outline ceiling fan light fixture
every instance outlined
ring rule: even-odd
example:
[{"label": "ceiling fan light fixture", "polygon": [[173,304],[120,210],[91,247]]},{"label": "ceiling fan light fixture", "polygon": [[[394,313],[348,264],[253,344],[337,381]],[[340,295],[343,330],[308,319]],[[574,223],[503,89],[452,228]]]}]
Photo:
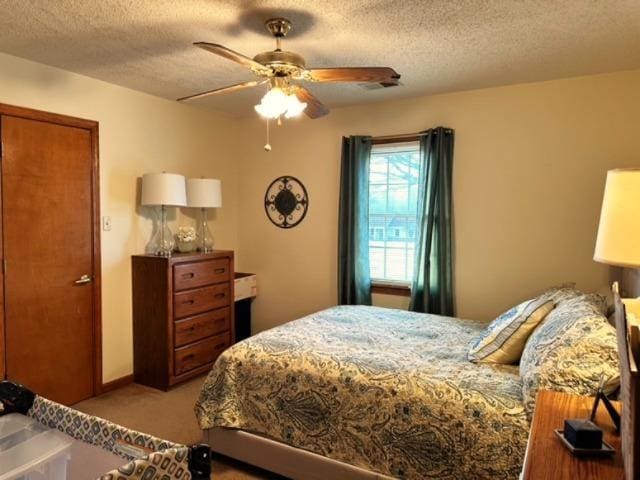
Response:
[{"label": "ceiling fan light fixture", "polygon": [[279,117],[286,112],[287,104],[286,106],[287,96],[281,88],[273,87],[265,94],[260,103],[254,107],[258,114],[264,117],[272,119]]},{"label": "ceiling fan light fixture", "polygon": [[303,113],[307,106],[307,102],[300,102],[296,95],[290,93],[287,97],[287,110],[285,114],[285,118],[293,118],[298,116]]},{"label": "ceiling fan light fixture", "polygon": [[299,101],[296,95],[292,94],[286,94],[280,87],[273,87],[265,94],[260,103],[254,106],[257,113],[266,118],[270,119],[274,119],[283,115],[287,118],[291,118],[300,115],[305,109],[307,104]]}]

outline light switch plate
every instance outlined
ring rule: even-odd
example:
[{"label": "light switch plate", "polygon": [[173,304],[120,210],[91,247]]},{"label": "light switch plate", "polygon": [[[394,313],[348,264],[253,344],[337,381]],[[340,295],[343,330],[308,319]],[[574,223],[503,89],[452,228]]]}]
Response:
[{"label": "light switch plate", "polygon": [[111,229],[111,220],[110,216],[103,216],[102,219],[102,223],[103,231],[110,231]]}]

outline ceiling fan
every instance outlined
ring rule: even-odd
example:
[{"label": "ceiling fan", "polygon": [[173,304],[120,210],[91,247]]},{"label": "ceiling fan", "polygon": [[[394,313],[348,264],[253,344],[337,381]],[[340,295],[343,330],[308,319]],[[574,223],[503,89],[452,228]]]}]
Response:
[{"label": "ceiling fan", "polygon": [[259,105],[254,106],[257,112],[267,118],[293,117],[303,112],[312,119],[321,117],[329,113],[328,108],[324,105],[305,88],[295,82],[342,82],[377,83],[384,87],[398,86],[400,76],[394,69],[387,67],[353,67],[308,69],[302,55],[281,49],[282,40],[293,26],[290,21],[284,18],[272,18],[265,22],[266,29],[276,38],[276,50],[260,53],[252,59],[221,45],[198,41],[194,45],[247,67],[256,75],[262,78],[225,87],[210,90],[178,99],[178,101],[190,100],[216,94],[233,92],[269,83],[269,90]]}]

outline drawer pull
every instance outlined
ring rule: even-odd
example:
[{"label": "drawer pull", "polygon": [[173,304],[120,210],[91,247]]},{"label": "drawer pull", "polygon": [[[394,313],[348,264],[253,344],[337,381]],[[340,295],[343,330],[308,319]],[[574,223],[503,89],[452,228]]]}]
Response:
[{"label": "drawer pull", "polygon": [[220,299],[225,297],[227,295],[224,293],[219,293],[214,295],[214,298],[216,298]]},{"label": "drawer pull", "polygon": [[185,361],[190,360],[196,357],[195,356],[194,354],[189,354],[185,356],[182,359],[182,361]]},{"label": "drawer pull", "polygon": [[226,346],[226,342],[220,342],[222,343],[218,343],[214,348],[215,349],[224,348]]},{"label": "drawer pull", "polygon": [[224,268],[217,268],[213,271],[217,274],[221,274],[225,273],[226,269]]},{"label": "drawer pull", "polygon": [[192,305],[196,302],[192,299],[184,301],[181,303],[184,305]]},{"label": "drawer pull", "polygon": [[221,324],[225,323],[225,318],[220,318],[216,320],[215,319],[215,324]]},{"label": "drawer pull", "polygon": [[195,277],[195,274],[192,272],[188,273],[182,274],[182,278],[185,279],[190,279]]}]

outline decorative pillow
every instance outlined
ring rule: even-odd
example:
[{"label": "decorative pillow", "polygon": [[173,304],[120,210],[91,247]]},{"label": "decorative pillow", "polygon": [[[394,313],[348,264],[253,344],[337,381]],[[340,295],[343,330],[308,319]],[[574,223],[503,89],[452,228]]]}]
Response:
[{"label": "decorative pillow", "polygon": [[526,343],[520,362],[520,374],[523,384],[523,400],[528,413],[532,414],[538,389],[546,389],[579,395],[594,395],[602,376],[605,381],[605,392],[609,393],[615,390],[619,384],[619,368],[615,328],[610,325],[602,313],[602,305],[600,296],[589,294],[563,301],[551,312],[531,335]]},{"label": "decorative pillow", "polygon": [[539,296],[538,298],[543,298],[547,300],[552,300],[556,306],[557,305],[565,301],[570,299],[575,298],[584,294],[583,292],[575,288],[576,284],[573,282],[569,282],[556,286],[550,288]]},{"label": "decorative pillow", "polygon": [[471,345],[468,355],[468,359],[473,362],[508,364],[514,363],[520,358],[527,339],[535,328],[554,307],[554,301],[542,297],[531,300],[525,301],[496,318]]}]

